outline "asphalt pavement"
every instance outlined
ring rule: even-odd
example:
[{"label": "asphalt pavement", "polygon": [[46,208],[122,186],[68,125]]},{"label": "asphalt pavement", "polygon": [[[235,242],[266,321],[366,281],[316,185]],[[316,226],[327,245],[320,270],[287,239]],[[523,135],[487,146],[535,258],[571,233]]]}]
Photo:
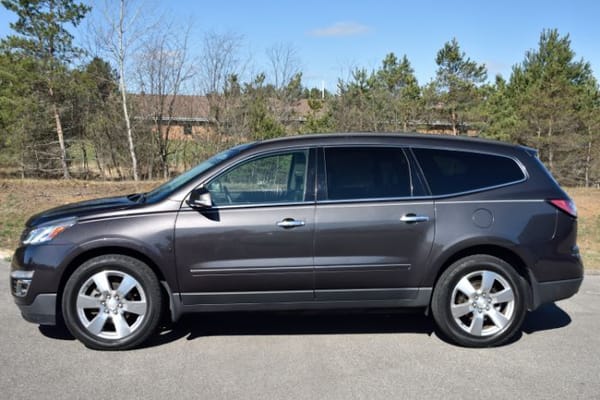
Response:
[{"label": "asphalt pavement", "polygon": [[548,305],[527,315],[520,338],[507,345],[491,349],[469,349],[457,347],[438,338],[431,319],[419,314],[339,312],[321,313],[221,313],[186,316],[171,328],[154,336],[144,348],[123,352],[103,352],[90,350],[74,339],[62,328],[37,326],[23,320],[12,300],[8,285],[8,262],[0,261],[0,340],[0,399],[295,399],[404,399],[408,398],[479,399],[583,399],[600,398],[600,275],[587,276],[579,293],[571,299]]}]

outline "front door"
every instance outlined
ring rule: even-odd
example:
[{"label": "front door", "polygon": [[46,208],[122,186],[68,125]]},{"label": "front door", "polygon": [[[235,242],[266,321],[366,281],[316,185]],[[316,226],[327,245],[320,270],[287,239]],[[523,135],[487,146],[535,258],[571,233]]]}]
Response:
[{"label": "front door", "polygon": [[177,219],[175,231],[175,243],[178,274],[184,304],[256,303],[267,302],[312,301],[314,297],[313,286],[314,192],[314,173],[310,161],[310,150],[301,149],[286,152],[256,156],[229,169],[206,184],[214,203],[212,208],[200,211],[183,207]]},{"label": "front door", "polygon": [[416,175],[410,168],[407,155],[402,148],[366,147],[333,147],[324,149],[322,153],[324,168],[320,168],[320,192],[316,210],[315,253],[315,292],[317,300],[409,300],[415,297],[432,247],[434,236],[434,206],[432,200],[416,200],[414,195],[419,191]]}]

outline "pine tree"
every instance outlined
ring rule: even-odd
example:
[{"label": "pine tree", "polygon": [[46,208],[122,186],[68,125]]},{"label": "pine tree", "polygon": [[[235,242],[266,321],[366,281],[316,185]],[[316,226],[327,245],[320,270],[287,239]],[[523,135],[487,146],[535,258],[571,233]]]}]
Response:
[{"label": "pine tree", "polygon": [[17,14],[18,20],[10,25],[17,35],[11,35],[2,41],[2,47],[33,58],[39,62],[46,86],[45,90],[50,104],[60,148],[60,157],[64,179],[70,178],[67,160],[67,156],[59,105],[56,92],[59,80],[64,68],[80,51],[73,44],[73,36],[66,30],[66,25],[77,26],[81,21],[90,8],[80,3],[76,3],[71,0],[1,0],[2,5],[9,10]]},{"label": "pine tree", "polygon": [[575,54],[571,47],[569,35],[561,36],[556,29],[542,31],[537,49],[528,51],[523,62],[514,66],[508,89],[519,118],[524,124],[522,130],[516,134],[517,141],[538,148],[542,159],[559,180],[564,184],[578,184],[583,167],[581,164],[583,148],[588,141],[580,139],[588,136],[585,122],[582,118],[582,107],[591,102],[590,87],[597,87],[589,63],[575,59]]},{"label": "pine tree", "polygon": [[439,104],[433,106],[440,108],[445,117],[449,118],[453,134],[457,136],[460,124],[469,119],[469,113],[476,108],[481,99],[480,87],[487,78],[487,71],[485,65],[480,65],[470,59],[462,52],[456,39],[452,39],[452,41],[445,43],[444,47],[437,52],[436,63],[438,67],[434,84]]}]

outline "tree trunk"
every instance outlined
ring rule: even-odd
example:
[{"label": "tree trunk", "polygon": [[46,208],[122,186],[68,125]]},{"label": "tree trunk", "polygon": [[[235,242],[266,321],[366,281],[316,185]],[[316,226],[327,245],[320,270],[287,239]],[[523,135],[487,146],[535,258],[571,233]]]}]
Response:
[{"label": "tree trunk", "polygon": [[66,152],[66,147],[65,147],[63,131],[59,112],[58,107],[55,101],[52,87],[49,88],[49,93],[52,105],[58,139],[60,148],[60,152],[61,164],[63,172],[63,179],[70,179],[70,176],[67,163]]},{"label": "tree trunk", "polygon": [[97,143],[94,143],[93,146],[95,157],[96,166],[99,172],[103,179],[104,180],[106,180],[106,177],[104,169],[102,166],[101,158],[102,158],[98,150],[98,146]]},{"label": "tree trunk", "polygon": [[452,129],[452,133],[455,137],[457,134],[457,118],[455,110],[452,110],[451,117]]},{"label": "tree trunk", "polygon": [[548,165],[551,172],[554,172],[553,163],[553,154],[554,156],[552,143],[553,137],[552,139],[553,129],[553,123],[551,119],[549,123],[548,136]]},{"label": "tree trunk", "polygon": [[585,186],[586,188],[590,186],[589,179],[589,174],[591,162],[592,145],[592,141],[591,138],[588,142],[586,158],[585,171]]},{"label": "tree trunk", "polygon": [[86,180],[89,179],[89,165],[87,152],[85,144],[85,142],[82,138],[80,143],[82,154],[82,159],[84,175]]},{"label": "tree trunk", "polygon": [[123,108],[123,112],[126,125],[128,144],[129,151],[132,163],[132,170],[134,181],[139,181],[137,161],[134,144],[128,109],[126,101],[126,96],[123,77],[121,73],[120,83]]},{"label": "tree trunk", "polygon": [[162,151],[161,157],[162,159],[163,179],[167,180],[168,179],[170,174],[169,175],[168,156],[165,150],[163,153]]},{"label": "tree trunk", "polygon": [[121,171],[121,167],[117,160],[116,152],[112,138],[108,129],[104,129],[104,135],[106,136],[108,145],[110,158],[110,162],[103,162],[107,167],[109,171],[109,178],[112,178],[112,172],[111,165],[116,170],[117,174],[119,180],[123,180],[123,176]]},{"label": "tree trunk", "polygon": [[121,0],[120,10],[119,31],[119,85],[122,101],[123,112],[126,125],[128,144],[132,165],[132,170],[134,181],[139,181],[137,162],[130,120],[126,98],[125,74],[124,45],[123,41],[124,31],[124,11],[125,7],[124,0]]},{"label": "tree trunk", "polygon": [[25,153],[23,147],[21,150],[21,172],[20,170],[22,180],[25,179],[25,172],[26,168],[25,161]]}]

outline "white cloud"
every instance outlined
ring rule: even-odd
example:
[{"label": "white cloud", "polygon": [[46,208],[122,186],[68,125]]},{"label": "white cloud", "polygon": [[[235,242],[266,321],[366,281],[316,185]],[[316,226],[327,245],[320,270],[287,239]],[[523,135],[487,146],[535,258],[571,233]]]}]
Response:
[{"label": "white cloud", "polygon": [[338,36],[348,36],[361,35],[366,33],[370,30],[368,26],[353,22],[338,22],[327,27],[314,29],[315,30],[310,31],[310,35],[319,37]]}]

